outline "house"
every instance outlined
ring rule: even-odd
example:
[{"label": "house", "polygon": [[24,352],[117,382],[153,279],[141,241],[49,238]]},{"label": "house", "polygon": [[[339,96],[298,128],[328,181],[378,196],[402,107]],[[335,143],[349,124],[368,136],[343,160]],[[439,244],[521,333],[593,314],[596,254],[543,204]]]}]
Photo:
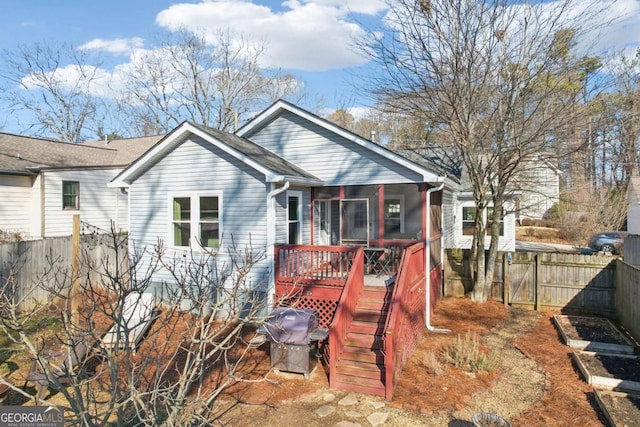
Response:
[{"label": "house", "polygon": [[536,156],[535,160],[525,162],[521,172],[516,175],[512,183],[512,188],[520,193],[520,195],[516,202],[516,207],[515,211],[518,223],[522,223],[522,220],[527,219],[540,220],[544,219],[553,205],[559,202],[560,198],[560,177],[563,173],[549,161],[542,156]]},{"label": "house", "polygon": [[0,208],[0,231],[11,233],[19,233],[22,238],[29,239],[71,235],[72,215],[80,213],[82,220],[102,229],[110,230],[112,220],[118,229],[127,230],[127,196],[118,189],[107,189],[106,184],[128,164],[160,137],[135,138],[114,142],[113,145],[103,143],[72,144],[46,139],[0,133],[0,197],[4,202]]},{"label": "house", "polygon": [[[320,269],[333,268],[334,262],[311,264],[320,258],[333,261],[339,258],[321,258],[328,254],[378,254],[391,248],[407,248],[405,273],[398,272],[395,286],[410,295],[411,304],[399,297],[394,304],[405,304],[394,311],[394,316],[408,316],[406,321],[399,322],[393,340],[407,338],[392,351],[392,341],[387,342],[389,357],[396,352],[400,364],[420,335],[420,323],[429,318],[433,305],[430,298],[441,294],[441,199],[458,185],[435,170],[358,136],[285,101],[277,101],[232,135],[185,121],[111,181],[110,188],[125,188],[129,196],[129,215],[130,249],[154,248],[162,240],[168,258],[180,259],[203,249],[216,251],[218,265],[230,265],[234,247],[264,251],[268,256],[253,268],[247,282],[270,301],[274,300],[279,278],[285,276],[282,257],[314,252],[304,263],[289,263],[296,266],[294,287],[307,280],[309,285],[302,294],[307,306],[328,314],[328,323],[342,311],[341,295],[364,287],[364,257],[353,258],[345,266],[350,269],[347,278],[335,269],[309,281]],[[339,371],[332,374],[332,384],[389,396],[388,389],[400,371],[379,365],[379,357],[373,354],[373,372],[378,378],[359,381],[341,379]],[[157,271],[152,280],[159,288],[172,281],[175,271]],[[390,298],[383,285],[380,298]],[[333,337],[329,342],[344,343],[345,339]],[[300,264],[304,264],[305,276],[299,276]],[[370,334],[381,334],[375,326]],[[338,297],[324,297],[332,292]]]},{"label": "house", "polygon": [[[561,172],[545,159],[540,158],[536,161],[527,162],[520,173],[513,179],[506,196],[505,204],[503,209],[504,213],[500,226],[498,251],[515,252],[516,240],[516,227],[523,218],[542,219],[547,212],[559,199],[559,178]],[[460,184],[457,190],[443,195],[442,209],[443,213],[443,242],[445,248],[471,249],[474,230],[474,220],[476,210],[472,187],[469,177],[459,159],[444,150],[419,148],[417,149],[397,149],[400,154],[418,163],[423,162],[436,168]],[[485,213],[485,221],[492,213],[492,204]],[[489,248],[490,238],[488,230],[484,247]]]},{"label": "house", "polygon": [[628,185],[627,194],[627,230],[629,234],[640,235],[640,176],[631,178]]},{"label": "house", "polygon": [[[420,148],[416,149],[398,149],[397,151],[404,156],[416,162],[423,162],[437,166],[441,172],[457,182],[458,186],[454,191],[443,194],[442,207],[443,227],[443,242],[444,248],[470,249],[472,245],[474,229],[474,220],[476,210],[471,183],[461,163],[441,150]],[[514,212],[519,192],[511,192],[505,204],[505,214],[501,222],[498,250],[503,251],[515,251],[515,236],[516,216]],[[489,248],[490,238],[488,231],[485,240],[485,247]],[[491,214],[492,206],[485,211],[485,216]]]}]

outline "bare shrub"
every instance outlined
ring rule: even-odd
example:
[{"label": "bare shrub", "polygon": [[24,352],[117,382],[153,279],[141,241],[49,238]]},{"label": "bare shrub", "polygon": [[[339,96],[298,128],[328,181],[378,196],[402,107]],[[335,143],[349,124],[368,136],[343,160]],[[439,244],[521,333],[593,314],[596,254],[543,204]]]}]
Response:
[{"label": "bare shrub", "polygon": [[472,372],[484,371],[489,372],[495,369],[497,365],[497,354],[493,351],[488,352],[482,348],[478,335],[468,330],[463,338],[459,333],[451,344],[443,350],[442,355],[444,362],[452,365],[460,369]]},{"label": "bare shrub", "polygon": [[[266,376],[252,375],[247,361],[252,350],[250,342],[255,330],[266,318],[265,284],[252,282],[251,269],[265,257],[264,251],[231,247],[221,263],[219,252],[202,250],[177,257],[165,250],[161,241],[152,249],[128,253],[127,236],[112,233],[95,237],[93,245],[82,247],[80,267],[77,271],[58,265],[43,274],[37,285],[49,292],[51,299],[26,312],[20,312],[14,297],[15,288],[10,280],[4,280],[0,303],[2,333],[34,361],[36,369],[43,374],[50,390],[62,396],[68,409],[64,417],[69,424],[87,426],[128,425],[157,426],[210,425],[215,401],[225,388],[237,382],[272,381]],[[140,324],[127,324],[130,314],[125,302],[128,296],[136,293],[153,293],[156,305],[150,326],[139,345],[129,341],[129,333]],[[80,342],[90,348],[89,357],[72,370],[65,361],[76,353]],[[43,334],[31,334],[29,326],[34,318],[53,318],[53,326]],[[24,399],[34,399],[39,404],[48,404],[51,394],[35,399],[29,391],[0,378]],[[154,280],[158,271],[170,272],[173,278],[158,285]],[[112,346],[102,339],[112,326],[117,332]],[[98,258],[90,255],[100,246],[106,247]],[[52,352],[62,354],[62,358],[50,358]]]}]

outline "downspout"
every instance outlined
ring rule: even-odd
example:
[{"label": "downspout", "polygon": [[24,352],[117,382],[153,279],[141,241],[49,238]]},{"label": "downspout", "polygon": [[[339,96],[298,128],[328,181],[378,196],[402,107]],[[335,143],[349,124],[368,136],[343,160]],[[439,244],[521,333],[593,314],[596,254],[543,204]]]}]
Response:
[{"label": "downspout", "polygon": [[431,287],[430,272],[431,268],[430,263],[431,228],[431,198],[430,200],[431,193],[442,190],[444,186],[444,182],[437,187],[430,188],[426,192],[426,228],[425,251],[425,295],[425,321],[426,327],[430,332],[441,333],[448,333],[451,331],[447,329],[436,329],[431,324]]},{"label": "downspout", "polygon": [[268,193],[267,198],[267,247],[268,267],[272,273],[269,278],[268,303],[269,307],[273,306],[275,290],[275,267],[274,260],[275,256],[276,224],[275,197],[285,191],[290,187],[290,181],[285,181],[282,187],[273,189]]}]

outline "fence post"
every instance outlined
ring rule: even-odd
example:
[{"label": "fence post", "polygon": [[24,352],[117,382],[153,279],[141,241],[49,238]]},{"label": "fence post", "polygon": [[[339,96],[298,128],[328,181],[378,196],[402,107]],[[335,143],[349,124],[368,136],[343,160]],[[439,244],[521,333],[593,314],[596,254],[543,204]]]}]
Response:
[{"label": "fence post", "polygon": [[542,290],[540,273],[541,267],[541,263],[540,254],[535,254],[534,274],[535,282],[535,297],[534,295],[535,303],[535,310],[538,311],[540,310],[540,295]]},{"label": "fence post", "polygon": [[73,214],[72,237],[72,280],[70,296],[70,302],[72,325],[78,325],[80,320],[79,311],[79,294],[80,283],[79,285],[80,277],[80,214]]},{"label": "fence post", "polygon": [[508,252],[504,252],[503,255],[503,302],[505,306],[509,306],[509,297],[510,299],[509,293],[510,289],[509,278],[509,264],[508,266],[509,259]]}]

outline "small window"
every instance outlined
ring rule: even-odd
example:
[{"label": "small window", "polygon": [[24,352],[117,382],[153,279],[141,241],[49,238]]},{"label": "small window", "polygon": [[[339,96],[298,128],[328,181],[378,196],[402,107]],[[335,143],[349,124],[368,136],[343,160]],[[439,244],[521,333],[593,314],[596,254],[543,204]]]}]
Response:
[{"label": "small window", "polygon": [[404,214],[403,209],[404,201],[402,197],[398,196],[389,196],[385,195],[384,206],[384,231],[385,235],[390,237],[394,234],[404,233]]},{"label": "small window", "polygon": [[462,207],[462,235],[474,235],[474,224],[476,213],[476,207]]},{"label": "small window", "polygon": [[79,210],[79,182],[75,181],[63,181],[62,190],[62,204],[64,210]]},{"label": "small window", "polygon": [[287,200],[288,202],[288,244],[299,244],[301,241],[301,203],[301,196],[295,195],[289,195]]}]

